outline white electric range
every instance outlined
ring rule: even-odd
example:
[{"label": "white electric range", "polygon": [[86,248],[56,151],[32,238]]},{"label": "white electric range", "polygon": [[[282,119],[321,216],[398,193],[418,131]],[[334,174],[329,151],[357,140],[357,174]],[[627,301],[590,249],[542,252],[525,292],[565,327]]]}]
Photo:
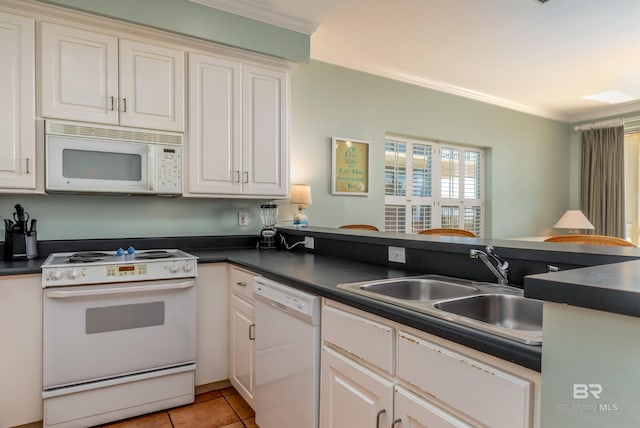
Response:
[{"label": "white electric range", "polygon": [[87,427],[193,402],[196,347],[196,295],[197,257],[176,249],[136,251],[131,248],[127,250],[51,254],[42,265],[43,307],[43,390],[45,427]]}]

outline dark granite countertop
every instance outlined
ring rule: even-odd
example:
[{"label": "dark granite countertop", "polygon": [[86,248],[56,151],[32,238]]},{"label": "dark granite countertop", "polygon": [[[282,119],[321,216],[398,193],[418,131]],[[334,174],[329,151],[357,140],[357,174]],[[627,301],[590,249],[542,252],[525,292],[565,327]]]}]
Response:
[{"label": "dark granite countertop", "polygon": [[631,316],[640,317],[640,260],[635,260],[611,264],[581,268],[546,274],[532,275],[525,278],[524,286],[525,296],[551,302],[564,303],[575,306]]}]

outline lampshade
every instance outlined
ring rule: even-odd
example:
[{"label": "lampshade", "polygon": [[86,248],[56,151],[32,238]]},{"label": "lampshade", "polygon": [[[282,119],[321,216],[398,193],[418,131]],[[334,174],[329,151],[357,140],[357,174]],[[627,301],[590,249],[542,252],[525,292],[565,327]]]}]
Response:
[{"label": "lampshade", "polygon": [[580,210],[567,210],[561,218],[557,222],[554,226],[554,228],[569,229],[575,230],[576,229],[595,229],[591,222],[587,218]]},{"label": "lampshade", "polygon": [[291,193],[290,202],[294,204],[307,205],[311,205],[312,201],[310,186],[303,184],[293,184],[291,187]]}]

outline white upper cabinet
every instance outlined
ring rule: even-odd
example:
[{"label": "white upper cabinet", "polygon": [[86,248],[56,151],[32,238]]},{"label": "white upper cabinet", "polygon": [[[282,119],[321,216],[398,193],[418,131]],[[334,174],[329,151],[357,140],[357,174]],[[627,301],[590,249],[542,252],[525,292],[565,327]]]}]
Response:
[{"label": "white upper cabinet", "polygon": [[121,39],[120,44],[120,124],[126,126],[170,130],[179,132],[184,131],[185,90],[184,81],[184,52],[177,50]]},{"label": "white upper cabinet", "polygon": [[193,193],[216,194],[232,194],[241,192],[240,171],[242,167],[241,126],[241,83],[242,65],[238,62],[216,57],[197,54],[189,54],[189,130],[188,159],[189,177],[188,190]]},{"label": "white upper cabinet", "polygon": [[287,196],[289,183],[288,172],[288,72],[270,68],[244,64],[239,61],[213,55],[189,54],[189,117],[187,154],[188,170],[187,196],[234,196],[247,197],[258,196]]},{"label": "white upper cabinet", "polygon": [[49,117],[184,132],[184,51],[177,50],[121,39],[111,36],[49,23],[41,23],[41,113],[43,117]]},{"label": "white upper cabinet", "polygon": [[242,179],[244,192],[255,195],[272,195],[285,196],[288,191],[288,147],[285,143],[288,139],[288,106],[288,94],[287,73],[251,66],[245,66],[243,72],[243,164]]},{"label": "white upper cabinet", "polygon": [[34,20],[10,14],[0,13],[0,57],[3,63],[0,69],[0,154],[0,192],[33,192],[36,188],[36,152],[35,129],[35,29]]}]

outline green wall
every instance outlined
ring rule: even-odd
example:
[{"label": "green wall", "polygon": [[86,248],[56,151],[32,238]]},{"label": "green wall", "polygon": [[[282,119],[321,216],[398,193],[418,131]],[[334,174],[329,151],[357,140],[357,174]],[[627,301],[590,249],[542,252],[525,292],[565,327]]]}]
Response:
[{"label": "green wall", "polygon": [[[569,205],[569,128],[567,124],[532,116],[479,102],[323,63],[313,61],[297,66],[292,75],[292,182],[308,182],[312,187],[313,203],[307,210],[311,223],[320,226],[337,226],[347,223],[368,223],[383,226],[384,186],[384,136],[388,132],[489,148],[487,159],[487,215],[486,236],[497,238],[521,237],[546,234]],[[334,196],[330,194],[330,136],[348,137],[372,142],[371,193],[368,197]]]}]

